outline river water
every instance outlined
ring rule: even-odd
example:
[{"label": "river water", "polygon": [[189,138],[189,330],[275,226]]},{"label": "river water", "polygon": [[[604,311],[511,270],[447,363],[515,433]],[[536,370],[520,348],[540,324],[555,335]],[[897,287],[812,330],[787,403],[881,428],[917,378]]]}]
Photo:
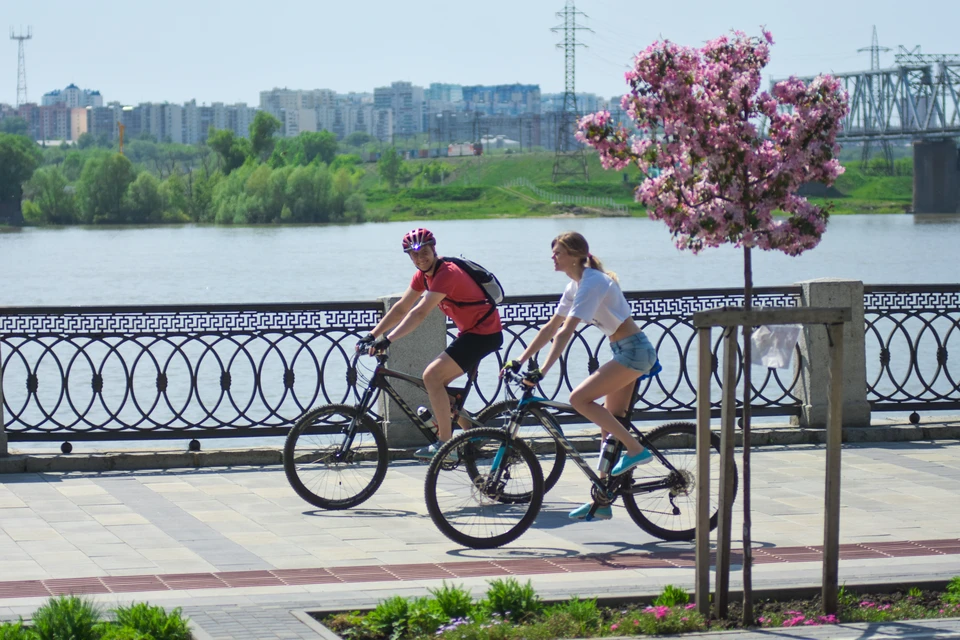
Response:
[{"label": "river water", "polygon": [[[419,223],[403,222],[344,226],[252,227],[178,226],[174,227],[26,229],[0,233],[1,306],[95,305],[334,301],[369,300],[405,289],[413,272],[409,260],[400,250],[400,237]],[[471,257],[496,273],[509,295],[560,293],[566,276],[552,271],[549,240],[565,230],[584,233],[594,254],[619,275],[624,291],[690,288],[738,287],[743,285],[743,252],[731,247],[709,249],[698,255],[676,249],[664,224],[644,218],[540,219],[422,222],[437,235],[439,253]],[[960,259],[957,255],[960,236],[960,216],[885,215],[834,216],[819,247],[795,258],[775,252],[754,252],[754,281],[757,286],[786,285],[813,278],[832,277],[861,280],[867,284],[954,283],[960,281]]]},{"label": "river water", "polygon": [[[33,228],[0,232],[0,268],[3,274],[0,306],[116,305],[357,301],[403,291],[414,269],[400,249],[400,237],[419,223],[404,222],[344,226],[254,227],[175,226],[128,228]],[[664,224],[644,218],[543,218],[424,222],[437,236],[440,255],[464,255],[485,265],[497,274],[509,295],[560,294],[567,277],[552,270],[550,240],[562,231],[575,230],[587,236],[592,252],[617,274],[626,292],[743,286],[743,252],[731,247],[709,249],[698,255],[676,249]],[[867,284],[960,283],[960,216],[889,215],[834,216],[819,247],[796,258],[773,252],[754,252],[754,283],[758,286],[787,285],[810,279],[828,277],[860,280]],[[204,447],[262,445],[259,438],[205,442]],[[77,450],[117,449],[134,443],[77,444]],[[57,444],[15,444],[14,450],[54,450]]]}]

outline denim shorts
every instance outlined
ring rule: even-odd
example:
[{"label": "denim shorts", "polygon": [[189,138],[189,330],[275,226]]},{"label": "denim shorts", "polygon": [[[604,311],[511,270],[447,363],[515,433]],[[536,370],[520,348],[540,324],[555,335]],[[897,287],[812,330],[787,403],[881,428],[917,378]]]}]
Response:
[{"label": "denim shorts", "polygon": [[626,367],[644,374],[650,371],[657,360],[657,352],[644,333],[640,332],[609,344],[613,353],[613,360]]}]

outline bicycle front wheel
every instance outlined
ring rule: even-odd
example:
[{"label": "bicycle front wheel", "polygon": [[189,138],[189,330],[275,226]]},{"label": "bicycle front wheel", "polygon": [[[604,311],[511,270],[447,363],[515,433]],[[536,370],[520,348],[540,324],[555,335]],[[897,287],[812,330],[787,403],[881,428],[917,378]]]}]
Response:
[{"label": "bicycle front wheel", "polygon": [[[522,440],[511,438],[504,430],[493,428],[473,428],[458,435],[442,446],[432,460],[427,472],[425,487],[425,502],[432,520],[443,534],[458,544],[475,549],[495,548],[514,541],[532,525],[542,505],[544,489],[542,472],[536,456]],[[527,495],[528,499],[517,501],[503,496]]]},{"label": "bicycle front wheel", "polygon": [[[535,407],[525,410],[521,418],[521,433],[530,428],[536,428],[536,433],[525,433],[524,442],[529,445],[537,456],[543,471],[545,492],[549,492],[555,485],[563,472],[566,456],[563,447],[558,445],[547,429],[548,422],[553,424],[554,428],[562,433],[562,429],[550,415],[541,409]],[[477,416],[477,421],[489,427],[504,429],[509,425],[518,403],[516,399],[504,401],[491,405]],[[532,435],[539,436],[536,442],[530,441]]]},{"label": "bicycle front wheel", "polygon": [[[289,482],[298,495],[312,505],[328,510],[341,510],[359,505],[375,493],[384,479],[388,463],[388,453],[386,439],[379,426],[354,407],[343,405],[327,405],[309,411],[302,416],[288,434],[285,444],[283,458],[284,470]],[[346,445],[352,431],[353,441]]]},{"label": "bicycle front wheel", "polygon": [[[677,422],[656,427],[647,437],[649,441],[669,462],[673,467],[672,471],[655,457],[646,465],[635,467],[632,471],[632,490],[623,490],[622,497],[627,511],[636,524],[650,534],[667,541],[689,541],[695,538],[696,517],[697,464],[695,443],[696,439],[696,424],[687,422]],[[711,431],[710,464],[710,530],[717,526],[719,505],[720,437]],[[669,487],[650,491],[641,491],[640,486],[652,483],[663,483]],[[734,498],[738,487],[737,469],[734,462]]]}]

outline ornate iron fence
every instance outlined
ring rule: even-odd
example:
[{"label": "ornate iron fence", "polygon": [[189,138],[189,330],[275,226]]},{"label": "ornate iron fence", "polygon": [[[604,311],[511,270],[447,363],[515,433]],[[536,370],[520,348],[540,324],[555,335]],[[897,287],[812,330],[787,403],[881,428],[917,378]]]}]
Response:
[{"label": "ornate iron fence", "polygon": [[[697,348],[696,331],[692,324],[692,313],[720,306],[743,304],[743,289],[706,289],[697,291],[684,290],[626,293],[634,317],[656,348],[663,370],[658,377],[643,383],[633,417],[638,420],[681,419],[695,417]],[[564,400],[578,383],[610,357],[606,338],[593,326],[582,326],[570,342],[560,363],[541,384],[542,393],[551,399]],[[501,309],[506,342],[500,356],[502,362],[518,356],[535,335],[539,327],[552,317],[559,297],[554,295],[508,299]],[[794,393],[799,380],[798,370],[784,372],[769,368],[764,377],[754,377],[754,416],[800,415],[800,400]],[[775,307],[794,307],[799,304],[801,288],[797,287],[755,288],[753,305]],[[717,332],[712,350],[714,379],[713,392],[714,415],[718,416],[721,393],[718,353],[722,337]]]},{"label": "ornate iron fence", "polygon": [[955,354],[960,350],[960,284],[935,285],[885,285],[865,286],[864,300],[865,314],[865,339],[868,399],[874,411],[960,410],[960,365],[956,359],[952,363],[948,358],[951,345]]},{"label": "ornate iron fence", "polygon": [[[4,425],[10,441],[44,441],[281,436],[304,410],[318,404],[355,401],[365,372],[350,369],[354,343],[380,319],[383,307],[379,302],[355,303],[68,308],[0,308],[0,359]],[[959,375],[948,363],[949,346],[960,340],[960,285],[866,286],[865,301],[868,398],[875,410],[960,409]],[[690,319],[693,311],[743,303],[742,289],[627,293],[635,317],[656,347],[664,370],[656,379],[645,382],[635,414],[636,419],[688,418],[695,416],[697,343]],[[503,351],[484,361],[470,408],[476,410],[496,400],[504,391],[496,373],[503,362],[518,355],[556,308],[557,295],[510,297],[501,308],[506,337]],[[573,387],[609,357],[604,336],[595,327],[585,326],[576,333],[561,361],[541,384],[544,395],[564,401]],[[765,376],[754,376],[754,415],[799,415],[798,368],[791,371],[768,369]],[[780,307],[799,305],[800,287],[757,288],[753,304]],[[720,388],[718,352],[721,339],[718,331],[713,347],[714,413],[719,415]]]},{"label": "ornate iron fence", "polygon": [[99,440],[283,435],[304,410],[318,404],[349,401],[356,385],[348,367],[356,338],[373,327],[383,313],[380,302],[357,303],[132,307],[67,308],[9,308],[0,310],[0,363],[2,367],[3,415],[9,440]]}]

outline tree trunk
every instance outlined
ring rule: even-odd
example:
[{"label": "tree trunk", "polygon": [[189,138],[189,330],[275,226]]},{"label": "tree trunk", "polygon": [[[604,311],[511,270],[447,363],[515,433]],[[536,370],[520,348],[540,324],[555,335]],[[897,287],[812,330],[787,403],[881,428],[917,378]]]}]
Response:
[{"label": "tree trunk", "polygon": [[[742,625],[747,626],[754,626],[754,616],[752,596],[751,501],[750,430],[752,392],[751,373],[751,344],[752,326],[744,325],[743,330],[743,379],[744,383],[742,416],[743,426],[743,506],[744,510],[743,523],[743,614]],[[749,247],[744,247],[744,308],[749,312],[752,307],[752,274],[751,251]]]}]

